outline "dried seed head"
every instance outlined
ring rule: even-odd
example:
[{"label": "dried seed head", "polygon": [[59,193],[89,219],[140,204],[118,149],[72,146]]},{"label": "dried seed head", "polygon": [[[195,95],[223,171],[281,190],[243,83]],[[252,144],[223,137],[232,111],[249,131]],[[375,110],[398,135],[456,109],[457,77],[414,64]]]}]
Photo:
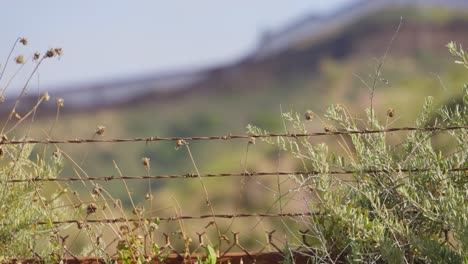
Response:
[{"label": "dried seed head", "polygon": [[37,51],[36,51],[33,56],[34,61],[35,60],[38,60],[39,59],[41,54]]},{"label": "dried seed head", "polygon": [[389,108],[387,111],[387,116],[390,117],[394,117],[395,111],[393,108]]},{"label": "dried seed head", "polygon": [[45,101],[49,101],[50,97],[48,93],[49,92],[45,92],[43,95],[43,97]]},{"label": "dried seed head", "polygon": [[305,119],[308,120],[312,120],[314,116],[314,113],[312,111],[308,110],[309,111],[306,111],[305,115]]},{"label": "dried seed head", "polygon": [[158,229],[159,227],[159,225],[153,222],[153,223],[150,224],[150,231],[154,231]]},{"label": "dried seed head", "polygon": [[185,140],[181,139],[178,139],[176,143],[176,149],[178,149],[184,145],[186,144]]},{"label": "dried seed head", "polygon": [[46,52],[45,57],[51,58],[55,56],[56,54],[55,50],[52,48],[50,49]]},{"label": "dried seed head", "polygon": [[256,138],[254,137],[250,137],[248,143],[249,144],[254,145],[256,142]]},{"label": "dried seed head", "polygon": [[92,194],[93,192],[93,195],[99,196],[101,193],[103,189],[99,184],[96,184],[93,189]]},{"label": "dried seed head", "polygon": [[53,155],[54,158],[58,158],[60,156],[60,152],[59,151],[55,151],[54,150]]},{"label": "dried seed head", "polygon": [[89,225],[83,221],[78,221],[77,224],[78,229],[85,229],[89,228]]},{"label": "dried seed head", "polygon": [[56,55],[61,56],[63,55],[63,51],[62,48],[54,48],[54,50],[56,54]]},{"label": "dried seed head", "polygon": [[14,112],[15,119],[16,117],[18,120],[22,118],[21,117],[17,112]]},{"label": "dried seed head", "polygon": [[138,221],[137,221],[133,222],[134,229],[135,228],[137,228],[141,226],[140,222]]},{"label": "dried seed head", "polygon": [[129,233],[129,229],[128,225],[125,225],[125,224],[119,227],[120,232],[124,235],[127,235]]},{"label": "dried seed head", "polygon": [[56,101],[57,106],[61,108],[63,108],[64,104],[64,99],[62,98],[57,98]]},{"label": "dried seed head", "polygon": [[139,215],[141,213],[142,209],[140,208],[134,207],[132,211],[133,214],[135,215]]},{"label": "dried seed head", "polygon": [[150,167],[150,158],[146,157],[145,156],[142,160],[142,164],[144,165],[146,169],[149,169]]},{"label": "dried seed head", "polygon": [[145,226],[149,224],[148,220],[147,219],[143,219],[143,221],[139,221],[133,222],[133,226],[136,227]]},{"label": "dried seed head", "polygon": [[133,222],[133,226],[136,228],[140,227],[141,226],[147,225],[148,224],[148,220],[146,219],[142,220],[144,221],[137,221]]},{"label": "dried seed head", "polygon": [[97,207],[96,204],[92,203],[90,203],[87,207],[87,213],[88,215],[91,214],[95,213],[97,211]]},{"label": "dried seed head", "polygon": [[2,135],[0,141],[0,143],[7,142],[9,141],[8,137],[6,135]]},{"label": "dried seed head", "polygon": [[150,193],[146,193],[145,198],[147,200],[151,200],[153,198],[151,194]]},{"label": "dried seed head", "polygon": [[324,131],[327,132],[331,132],[332,130],[332,128],[328,126],[326,126],[325,128],[324,126]]},{"label": "dried seed head", "polygon": [[98,126],[95,132],[97,135],[103,135],[105,131],[105,128],[107,127],[103,126]]},{"label": "dried seed head", "polygon": [[27,45],[28,44],[28,40],[26,38],[22,38],[18,41],[24,45]]},{"label": "dried seed head", "polygon": [[22,55],[20,55],[16,57],[15,60],[17,64],[24,64],[25,60],[24,61],[24,56]]}]

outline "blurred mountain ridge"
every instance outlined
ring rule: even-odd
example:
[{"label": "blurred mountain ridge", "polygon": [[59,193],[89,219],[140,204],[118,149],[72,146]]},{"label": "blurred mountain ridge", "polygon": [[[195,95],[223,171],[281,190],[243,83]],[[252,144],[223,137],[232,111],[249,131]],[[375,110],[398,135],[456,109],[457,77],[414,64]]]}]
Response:
[{"label": "blurred mountain ridge", "polygon": [[[403,16],[403,24],[398,35],[400,41],[393,46],[391,52],[409,54],[426,50],[431,51],[443,49],[448,40],[456,40],[462,43],[468,43],[468,19],[464,19],[468,9],[468,1],[460,0],[359,0],[332,13],[321,16],[312,15],[301,18],[279,30],[263,34],[256,49],[238,60],[226,65],[217,65],[209,68],[159,74],[149,74],[123,80],[118,79],[106,82],[83,85],[50,91],[51,96],[65,98],[70,111],[93,110],[131,104],[149,100],[168,100],[200,91],[219,92],[230,87],[247,87],[267,85],[262,80],[275,78],[279,75],[288,77],[313,73],[323,58],[330,57],[340,59],[352,54],[383,54],[399,23],[399,17]],[[37,100],[37,95],[31,94],[24,98],[22,105],[26,108]],[[7,103],[13,104],[15,98],[8,98]],[[246,81],[250,82],[247,86]]]}]

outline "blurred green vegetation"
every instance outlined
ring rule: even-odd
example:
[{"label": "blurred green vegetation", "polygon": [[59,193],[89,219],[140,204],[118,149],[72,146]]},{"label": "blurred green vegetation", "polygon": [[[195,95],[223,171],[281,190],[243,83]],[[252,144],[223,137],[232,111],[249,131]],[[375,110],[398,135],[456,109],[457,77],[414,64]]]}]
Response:
[{"label": "blurred green vegetation", "polygon": [[407,7],[403,8],[394,8],[391,10],[387,10],[375,13],[367,16],[362,19],[361,22],[363,25],[370,24],[376,25],[377,24],[383,25],[387,24],[394,23],[396,15],[397,14],[403,18],[404,18],[407,23],[429,24],[433,26],[437,25],[441,26],[445,26],[449,24],[454,23],[461,21],[465,21],[468,15],[468,11],[461,9],[456,11],[456,12],[452,9],[442,7],[422,8],[410,8]]},{"label": "blurred green vegetation", "polygon": [[[363,114],[362,109],[370,106],[370,93],[363,81],[369,85],[376,63],[374,58],[351,57],[340,61],[329,58],[321,63],[319,73],[300,77],[290,84],[246,89],[239,87],[234,96],[229,91],[227,95],[221,89],[216,92],[193,93],[188,97],[183,97],[166,102],[154,101],[126,107],[102,110],[92,114],[84,113],[75,113],[62,115],[54,128],[53,138],[92,138],[97,125],[106,125],[105,138],[164,136],[201,136],[239,134],[245,133],[245,127],[249,124],[261,127],[273,132],[284,132],[280,113],[292,110],[303,112],[310,109],[319,115],[332,103],[341,103],[358,116]],[[394,56],[389,56],[384,65],[382,79],[377,82],[374,107],[378,116],[385,117],[388,108],[394,108],[397,116],[388,122],[392,126],[415,125],[411,123],[426,96],[435,96],[437,105],[459,99],[461,85],[467,81],[463,68],[453,64],[448,54],[441,54],[430,58],[431,63],[427,63],[427,58],[422,59]],[[114,160],[125,175],[142,175],[146,173],[140,159],[148,156],[151,160],[151,174],[196,173],[185,148],[175,149],[175,142],[140,142],[138,143],[110,143],[70,145],[61,146],[90,176],[109,176],[118,174],[113,164]],[[191,142],[189,146],[197,165],[202,173],[212,173],[230,171],[243,171],[243,164],[246,153],[246,140],[241,140],[227,141]],[[248,166],[254,170],[268,168],[268,161],[273,171],[275,167],[275,152],[267,155],[269,147],[259,144],[254,146],[248,155]],[[33,126],[32,137],[43,137],[40,132],[54,121],[43,118]],[[322,131],[325,125],[315,119],[310,125],[310,131]],[[131,188],[143,189],[147,182],[129,181]],[[171,186],[171,181],[154,181],[154,187]],[[75,176],[70,165],[60,177]],[[176,192],[185,193],[186,188],[178,181]],[[115,194],[128,202],[128,197],[119,191]],[[323,137],[317,140],[329,140]]]}]

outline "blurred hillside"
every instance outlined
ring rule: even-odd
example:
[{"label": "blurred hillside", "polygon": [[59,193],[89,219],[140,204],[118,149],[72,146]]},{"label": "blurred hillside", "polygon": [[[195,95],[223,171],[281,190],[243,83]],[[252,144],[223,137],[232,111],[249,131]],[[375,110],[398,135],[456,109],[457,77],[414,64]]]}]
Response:
[{"label": "blurred hillside", "polygon": [[[312,15],[301,18],[275,31],[267,31],[262,35],[256,48],[238,60],[225,65],[216,65],[211,68],[141,75],[130,79],[122,79],[117,76],[111,81],[58,87],[47,91],[54,97],[68,98],[67,109],[71,111],[98,109],[123,105],[133,105],[145,100],[165,100],[183,93],[198,93],[206,89],[214,93],[222,92],[221,85],[238,88],[242,87],[271,85],[263,81],[289,78],[316,73],[321,61],[328,58],[337,59],[344,59],[348,56],[382,56],[402,16],[403,26],[397,41],[392,47],[392,54],[422,56],[441,52],[448,39],[454,36],[461,44],[466,42],[466,18],[468,2],[456,0],[445,1],[437,0],[424,1],[412,0],[400,0],[396,1],[382,0],[374,1],[360,0],[345,6],[333,13],[321,16]],[[31,93],[29,97],[23,100],[26,105],[34,103],[38,95]],[[6,105],[11,105],[15,98],[7,98]],[[241,80],[248,80],[248,84],[239,83]]]},{"label": "blurred hillside", "polygon": [[[93,138],[96,127],[106,126],[104,138],[160,136],[203,136],[245,133],[247,124],[253,124],[274,132],[284,132],[280,113],[294,110],[303,113],[309,109],[321,115],[330,104],[342,103],[358,116],[362,116],[364,108],[370,107],[370,93],[364,82],[370,83],[376,67],[390,44],[402,17],[403,21],[383,66],[383,74],[377,82],[375,102],[376,114],[384,119],[387,108],[394,108],[397,116],[392,120],[387,120],[391,126],[410,125],[419,111],[425,96],[434,95],[438,103],[452,102],[460,95],[462,83],[467,81],[467,76],[462,67],[455,65],[445,46],[452,39],[468,47],[468,10],[462,9],[454,10],[449,3],[462,5],[466,1],[447,1],[447,8],[406,5],[387,6],[390,1],[375,2],[388,4],[365,6],[374,1],[360,1],[355,5],[324,18],[307,18],[277,33],[266,34],[257,50],[236,62],[205,70],[160,76],[145,76],[136,80],[115,81],[65,92],[50,92],[51,96],[65,98],[65,108],[61,109],[57,120],[55,101],[40,107],[33,127],[27,124],[22,127],[33,138]],[[128,144],[65,145],[60,147],[77,163],[68,162],[63,178],[84,172],[93,176],[119,175],[114,160],[124,175],[143,175],[147,173],[141,163],[142,157],[149,157],[152,163],[151,174],[195,173],[193,164],[185,149],[176,150],[172,142]],[[277,149],[257,143],[247,151],[245,142],[233,141],[220,144],[216,142],[190,143],[190,148],[201,173],[211,173],[244,170],[244,159],[247,168],[254,171],[269,170],[291,170],[297,167],[287,156],[279,162]],[[184,212],[199,214],[208,211],[201,198],[200,205],[187,206],[194,196],[202,197],[200,185],[194,181],[160,181],[151,183],[154,189],[159,188],[157,208],[165,208],[173,204],[172,197],[176,197]],[[259,211],[273,204],[273,196],[264,186],[275,185],[275,180],[259,179],[260,183],[248,188],[242,211]],[[220,210],[230,211],[232,200],[220,194],[232,193],[235,197],[239,180],[207,181],[209,192]],[[116,181],[109,191],[128,204],[129,200],[122,185]],[[147,182],[129,182],[129,188],[136,194],[147,187]],[[309,131],[323,131],[324,124],[317,120],[310,123]],[[311,23],[320,30],[310,35],[303,34],[305,25]],[[23,110],[36,101],[37,96],[32,95],[23,101]],[[283,46],[281,33],[294,35]],[[351,16],[346,12],[365,7],[364,12],[357,12]],[[136,203],[143,201],[144,196],[134,197]],[[316,140],[326,141],[325,137]],[[255,199],[260,196],[269,198]]]},{"label": "blurred hillside", "polygon": [[[321,20],[320,25],[340,21],[340,27],[334,26],[311,36],[303,35],[279,49],[267,52],[279,39],[273,36],[262,41],[257,50],[235,63],[197,72],[176,74],[122,82],[114,81],[99,87],[91,87],[65,92],[49,92],[51,96],[65,98],[65,108],[60,111],[60,120],[55,125],[51,136],[72,138],[90,137],[97,125],[107,126],[106,137],[171,136],[192,136],[243,133],[247,124],[253,124],[275,131],[281,131],[280,105],[285,112],[294,109],[300,112],[310,109],[318,113],[324,112],[327,106],[334,103],[347,104],[351,110],[360,111],[369,106],[369,92],[361,80],[370,81],[379,59],[385,52],[403,16],[403,22],[385,63],[382,79],[378,83],[376,101],[380,112],[392,107],[405,114],[400,116],[398,122],[403,123],[413,119],[413,107],[418,107],[424,96],[439,95],[443,98],[452,98],[463,80],[462,70],[453,65],[445,46],[451,40],[468,45],[468,11],[439,8],[393,7],[372,4],[361,12],[353,11],[361,16],[345,16],[353,22],[344,24],[338,15],[346,13],[346,8]],[[155,155],[159,172],[179,172],[190,167],[180,165],[176,154],[163,153],[146,153],[147,145],[132,151],[133,161],[121,157],[118,151],[102,144],[102,151],[87,154],[88,173],[102,175],[108,174],[108,167],[97,165],[121,158],[128,173],[135,173],[142,155]],[[41,105],[37,117],[45,119],[39,123],[47,130],[56,114],[55,103]],[[291,34],[310,23],[314,24],[318,18],[314,17],[301,20],[281,31]],[[237,160],[229,166],[217,154],[210,167],[230,169],[239,167]],[[24,108],[28,108],[36,101],[37,95],[32,94],[21,102]],[[358,10],[369,1],[361,1],[350,7]],[[208,154],[201,151],[198,157],[204,160]],[[39,130],[35,137],[45,137],[43,131]],[[151,87],[152,80],[161,86]],[[6,110],[12,101],[3,103]],[[315,128],[322,129],[318,123]],[[172,164],[179,164],[176,168]]]}]

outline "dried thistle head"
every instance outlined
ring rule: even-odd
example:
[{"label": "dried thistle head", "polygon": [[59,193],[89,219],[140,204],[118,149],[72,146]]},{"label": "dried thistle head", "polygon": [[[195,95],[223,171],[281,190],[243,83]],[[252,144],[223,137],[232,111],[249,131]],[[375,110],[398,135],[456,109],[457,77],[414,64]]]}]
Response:
[{"label": "dried thistle head", "polygon": [[304,115],[306,120],[312,120],[315,114],[310,110],[308,110]]},{"label": "dried thistle head", "polygon": [[49,92],[45,92],[43,95],[43,97],[45,101],[49,101],[50,97],[48,93]]},{"label": "dried thistle head", "polygon": [[130,229],[129,229],[128,225],[124,224],[123,225],[119,227],[119,229],[122,234],[122,235],[126,235],[128,234]]},{"label": "dried thistle head", "polygon": [[87,213],[88,215],[91,214],[95,213],[97,210],[97,205],[93,203],[89,203],[91,204],[88,204],[87,209]]},{"label": "dried thistle head", "polygon": [[45,57],[51,58],[55,56],[56,54],[55,50],[56,49],[52,48],[50,49],[46,52]]},{"label": "dried thistle head", "polygon": [[254,137],[250,137],[248,143],[248,144],[253,145],[256,143],[256,138]]},{"label": "dried thistle head", "polygon": [[41,56],[40,52],[36,51],[33,56],[33,60],[39,60],[40,58],[40,54]]},{"label": "dried thistle head", "polygon": [[186,145],[186,141],[182,139],[178,139],[176,142],[176,149],[178,149],[183,146]]},{"label": "dried thistle head", "polygon": [[59,57],[63,55],[63,52],[62,48],[54,48],[55,54],[59,56]]},{"label": "dried thistle head", "polygon": [[159,227],[160,226],[156,223],[152,222],[149,226],[150,226],[150,231],[154,231],[158,229]]},{"label": "dried thistle head", "polygon": [[24,45],[27,45],[28,44],[28,40],[27,39],[23,37],[23,38],[20,39],[19,42]]},{"label": "dried thistle head", "polygon": [[78,221],[77,224],[78,229],[87,229],[89,228],[89,224],[83,221]]},{"label": "dried thistle head", "polygon": [[99,135],[103,135],[105,131],[105,128],[107,127],[103,126],[98,126],[95,132],[95,134]]},{"label": "dried thistle head", "polygon": [[142,159],[142,164],[144,165],[146,169],[149,169],[150,167],[150,158],[146,157],[145,157],[143,158]]},{"label": "dried thistle head", "polygon": [[64,99],[62,98],[57,98],[56,101],[56,103],[59,108],[63,108],[64,104]]},{"label": "dried thistle head", "polygon": [[387,111],[387,116],[391,118],[394,117],[395,113],[395,112],[394,108],[389,108]]},{"label": "dried thistle head", "polygon": [[143,226],[150,224],[149,223],[147,219],[143,219],[142,221],[135,221],[133,222],[133,226],[136,228]]},{"label": "dried thistle head", "polygon": [[92,193],[94,194],[92,195],[98,196],[100,195],[103,189],[99,184],[96,184],[93,189]]},{"label": "dried thistle head", "polygon": [[143,210],[142,209],[142,208],[135,207],[132,209],[132,213],[135,215],[140,215]]},{"label": "dried thistle head", "polygon": [[24,56],[22,55],[20,55],[16,57],[15,60],[17,64],[23,64],[25,63]]}]

